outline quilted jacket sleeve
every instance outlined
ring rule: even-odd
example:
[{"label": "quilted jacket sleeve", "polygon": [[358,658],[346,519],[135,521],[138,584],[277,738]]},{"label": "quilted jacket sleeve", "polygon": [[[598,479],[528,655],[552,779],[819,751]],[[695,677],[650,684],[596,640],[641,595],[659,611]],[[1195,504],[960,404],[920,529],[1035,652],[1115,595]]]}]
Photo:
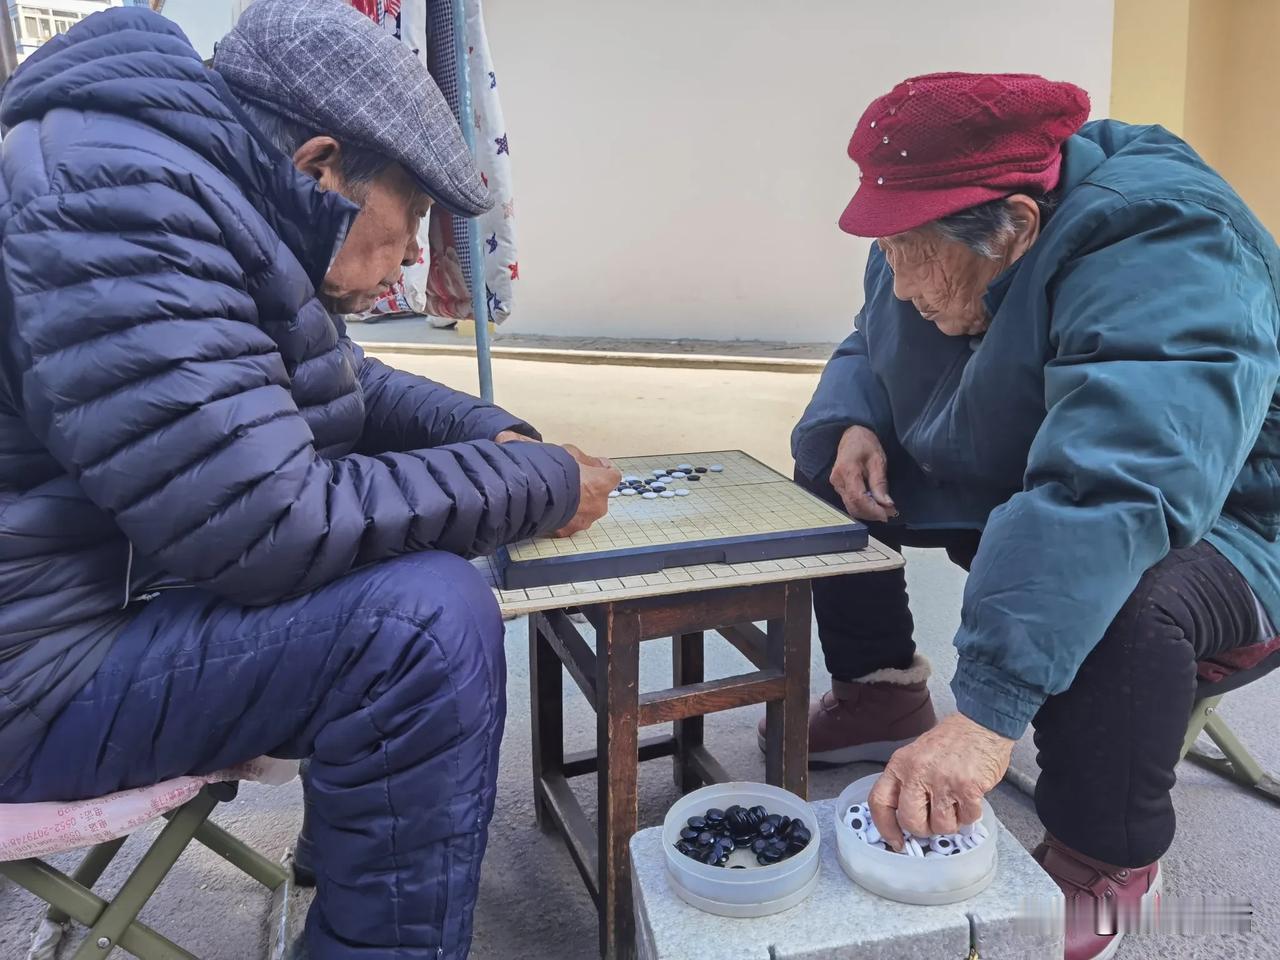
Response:
[{"label": "quilted jacket sleeve", "polygon": [[959,710],[985,727],[1017,739],[1046,698],[1065,690],[1145,572],[1171,550],[1201,541],[1214,523],[1260,429],[1280,372],[1276,299],[1264,259],[1217,212],[1189,203],[1150,201],[1126,206],[1090,237],[1093,250],[1069,263],[1059,277],[1052,310],[1056,355],[1045,368],[1046,415],[1030,452],[1024,490],[992,512],[966,585],[953,686]]},{"label": "quilted jacket sleeve", "polygon": [[[223,234],[200,200],[140,175],[116,187],[44,196],[28,202],[10,224],[4,240],[3,265],[10,287],[26,418],[30,427],[94,502],[109,512],[137,550],[179,577],[240,603],[265,604],[312,589],[356,567],[412,551],[436,548],[462,555],[486,554],[504,543],[559,528],[576,512],[578,493],[577,466],[562,449],[542,445],[483,441],[446,443],[433,449],[327,459],[317,454],[312,434],[288,390],[289,377],[274,342],[260,327],[244,264],[229,252]],[[301,309],[324,309],[312,298]]]},{"label": "quilted jacket sleeve", "polygon": [[393,368],[375,358],[364,356],[359,347],[353,344],[353,354],[357,357],[366,410],[365,424],[359,447],[361,452],[372,453],[428,448],[451,443],[492,439],[504,431],[512,431],[536,440],[541,440],[540,434],[529,424],[494,405],[421,376]]}]

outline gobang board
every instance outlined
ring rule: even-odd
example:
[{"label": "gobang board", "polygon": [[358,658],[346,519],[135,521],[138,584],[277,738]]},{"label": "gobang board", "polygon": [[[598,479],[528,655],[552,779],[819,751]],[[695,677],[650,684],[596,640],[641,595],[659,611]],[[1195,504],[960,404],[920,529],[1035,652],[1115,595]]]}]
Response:
[{"label": "gobang board", "polygon": [[588,530],[566,539],[542,538],[505,546],[497,558],[505,589],[546,586],[586,580],[656,573],[672,567],[714,563],[735,563],[857,551],[867,546],[866,528],[740,450],[629,457],[613,460],[625,476],[652,478],[654,472],[688,464],[705,467],[723,466],[722,472],[700,473],[698,481],[676,480],[668,487],[689,490],[687,497],[645,499],[639,495],[610,499],[610,514]]}]

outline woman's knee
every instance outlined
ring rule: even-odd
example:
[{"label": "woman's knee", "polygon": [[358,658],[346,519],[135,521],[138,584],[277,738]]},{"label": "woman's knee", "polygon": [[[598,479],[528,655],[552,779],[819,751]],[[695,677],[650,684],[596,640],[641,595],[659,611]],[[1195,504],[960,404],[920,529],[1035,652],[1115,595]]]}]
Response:
[{"label": "woman's knee", "polygon": [[1113,645],[1119,642],[1137,655],[1149,655],[1158,647],[1166,653],[1178,650],[1190,659],[1192,654],[1189,638],[1195,629],[1194,618],[1186,597],[1181,593],[1166,564],[1158,564],[1145,572],[1108,627],[1101,642]]}]

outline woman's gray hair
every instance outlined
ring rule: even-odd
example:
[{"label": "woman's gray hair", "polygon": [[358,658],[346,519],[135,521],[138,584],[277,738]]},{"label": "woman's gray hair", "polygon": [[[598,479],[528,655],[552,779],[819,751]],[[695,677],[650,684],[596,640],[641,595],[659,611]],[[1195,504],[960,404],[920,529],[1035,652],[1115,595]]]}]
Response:
[{"label": "woman's gray hair", "polygon": [[[1002,253],[1002,240],[1012,234],[1018,226],[1018,218],[1007,198],[1000,198],[961,211],[933,222],[933,226],[945,239],[960,243],[987,259],[999,259]],[[1056,199],[1048,195],[1032,197],[1040,210],[1042,224],[1047,219],[1056,204]]]},{"label": "woman's gray hair", "polygon": [[[292,157],[299,147],[311,139],[325,134],[278,113],[261,104],[242,97],[237,97],[238,105],[261,134],[273,145],[287,156]],[[338,172],[348,185],[356,187],[369,183],[382,173],[392,162],[390,158],[375,151],[353,145],[336,137],[341,149],[338,164]]]}]

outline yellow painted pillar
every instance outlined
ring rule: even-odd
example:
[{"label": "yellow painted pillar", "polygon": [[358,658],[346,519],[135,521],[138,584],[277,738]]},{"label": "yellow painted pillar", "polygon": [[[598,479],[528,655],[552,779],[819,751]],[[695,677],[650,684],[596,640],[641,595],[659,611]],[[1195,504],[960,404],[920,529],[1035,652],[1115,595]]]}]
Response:
[{"label": "yellow painted pillar", "polygon": [[1132,123],[1158,123],[1185,139],[1230,182],[1274,234],[1280,231],[1280,112],[1270,105],[1280,90],[1280,0],[1115,0],[1113,51],[1112,117]]},{"label": "yellow painted pillar", "polygon": [[1280,236],[1280,112],[1273,103],[1280,90],[1280,3],[1275,0],[1195,0],[1192,18],[1192,43],[1189,60],[1188,81],[1187,139],[1230,182],[1273,233]]},{"label": "yellow painted pillar", "polygon": [[1158,123],[1180,136],[1184,127],[1189,39],[1192,0],[1115,0],[1113,36],[1113,64],[1111,98],[1111,116],[1132,123]]}]

